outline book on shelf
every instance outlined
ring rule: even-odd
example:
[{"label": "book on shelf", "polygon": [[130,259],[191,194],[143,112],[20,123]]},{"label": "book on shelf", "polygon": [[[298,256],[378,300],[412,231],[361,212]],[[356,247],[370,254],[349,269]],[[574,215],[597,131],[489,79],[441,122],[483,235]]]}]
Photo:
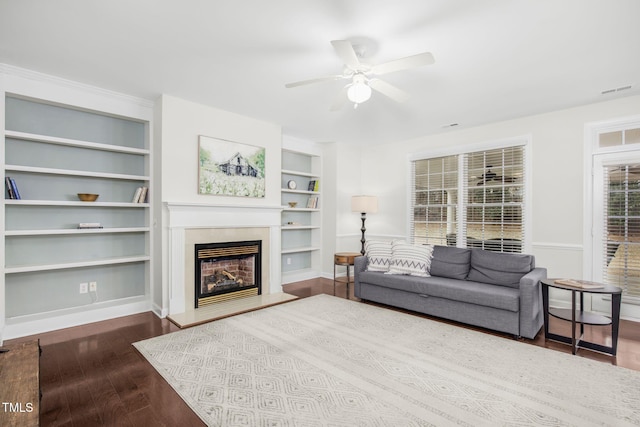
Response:
[{"label": "book on shelf", "polygon": [[132,201],[132,203],[145,203],[147,199],[148,189],[148,187],[144,186],[142,186],[137,188],[134,194]]},{"label": "book on shelf", "polygon": [[318,196],[310,196],[308,199],[307,204],[307,208],[316,209],[317,209],[318,205]]},{"label": "book on shelf", "polygon": [[102,229],[103,227],[100,223],[96,223],[95,222],[91,223],[79,223],[77,228],[80,229]]},{"label": "book on shelf", "polygon": [[17,200],[21,199],[21,197],[16,183],[14,179],[10,177],[7,176],[5,179],[6,186],[8,194],[10,199],[17,199]]},{"label": "book on shelf", "polygon": [[589,281],[573,279],[557,279],[553,282],[561,285],[568,286],[583,289],[599,289],[604,288],[604,285],[599,283]]},{"label": "book on shelf", "polygon": [[308,186],[308,191],[310,191],[317,192],[319,189],[319,181],[317,180],[310,180]]}]

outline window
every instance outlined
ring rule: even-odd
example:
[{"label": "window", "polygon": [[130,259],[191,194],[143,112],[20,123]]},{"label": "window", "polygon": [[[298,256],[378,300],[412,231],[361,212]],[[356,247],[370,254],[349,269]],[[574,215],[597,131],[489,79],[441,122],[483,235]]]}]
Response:
[{"label": "window", "polygon": [[419,159],[412,161],[412,182],[411,237],[413,242],[465,247],[474,247],[501,252],[522,252],[524,237],[524,184],[525,145],[517,145],[487,150],[464,153],[441,157]]},{"label": "window", "polygon": [[[591,135],[591,152],[587,153],[589,160],[586,179],[590,180],[591,205],[586,214],[585,220],[587,227],[585,231],[587,244],[585,256],[592,261],[586,265],[585,276],[591,275],[593,280],[623,288],[623,301],[627,315],[634,317],[640,315],[640,311],[637,306],[640,305],[640,116],[587,125],[587,129]],[[609,310],[610,302],[596,295],[592,299],[593,309],[604,311]]]},{"label": "window", "polygon": [[[446,245],[452,242],[454,246],[457,227],[458,181],[458,156],[452,156],[421,160],[412,162],[413,166],[413,217],[411,223],[412,228],[411,233],[414,243],[424,244],[428,243]],[[454,240],[448,242],[447,237]]]},{"label": "window", "polygon": [[640,164],[623,164],[614,166],[606,166],[603,171],[605,196],[603,209],[604,219],[604,230],[602,238],[604,255],[603,262],[603,279],[605,283],[621,287],[626,296],[640,298]]}]

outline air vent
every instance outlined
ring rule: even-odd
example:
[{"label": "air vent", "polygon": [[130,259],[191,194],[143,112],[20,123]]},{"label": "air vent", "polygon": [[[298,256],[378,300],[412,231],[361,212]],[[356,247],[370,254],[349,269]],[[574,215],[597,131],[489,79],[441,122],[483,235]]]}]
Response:
[{"label": "air vent", "polygon": [[624,86],[621,86],[621,87],[604,90],[600,93],[603,95],[606,95],[623,91],[628,90],[629,90],[634,86],[632,85],[628,85]]}]

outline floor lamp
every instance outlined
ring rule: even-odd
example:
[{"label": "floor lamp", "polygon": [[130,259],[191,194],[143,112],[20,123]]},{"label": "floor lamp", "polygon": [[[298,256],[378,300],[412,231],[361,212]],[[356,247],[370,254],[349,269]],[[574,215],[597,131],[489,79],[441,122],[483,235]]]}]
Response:
[{"label": "floor lamp", "polygon": [[356,196],[352,196],[351,204],[351,208],[352,212],[360,212],[361,214],[362,227],[361,230],[362,235],[361,242],[362,245],[361,250],[361,254],[364,255],[365,253],[364,244],[365,246],[365,233],[366,229],[365,227],[366,213],[376,213],[378,209],[378,201],[376,196],[358,195]]}]

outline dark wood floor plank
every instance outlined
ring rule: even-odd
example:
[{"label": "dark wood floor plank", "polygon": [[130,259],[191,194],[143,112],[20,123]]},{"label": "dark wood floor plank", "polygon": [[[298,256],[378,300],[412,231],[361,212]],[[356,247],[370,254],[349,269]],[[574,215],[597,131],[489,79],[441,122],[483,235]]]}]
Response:
[{"label": "dark wood floor plank", "polygon": [[[176,424],[166,424],[166,421],[162,419],[158,416],[157,412],[149,407],[145,407],[129,415],[132,422],[136,427],[167,427],[172,426]],[[193,424],[178,424],[179,425],[191,426]]]},{"label": "dark wood floor plank", "polygon": [[63,347],[63,344],[54,344],[42,349],[40,360],[41,380],[40,388],[42,393],[40,421],[41,425],[59,426],[71,425],[71,415],[68,400],[66,394],[66,386],[61,377],[57,357],[61,350],[56,350],[56,346]]},{"label": "dark wood floor plank", "polygon": [[91,386],[89,391],[95,403],[95,405],[104,425],[111,425],[128,426],[132,425],[127,415],[127,411],[111,382],[106,372],[102,372],[92,379]]},{"label": "dark wood floor plank", "polygon": [[[6,343],[18,342],[39,338],[42,349],[40,372],[42,396],[40,420],[42,426],[201,426],[205,425],[162,377],[131,344],[135,342],[176,331],[179,329],[166,319],[160,319],[152,313],[148,312],[14,340]],[[640,371],[640,324],[621,320],[618,353],[616,358],[586,350],[580,350],[577,356],[613,364]],[[284,285],[284,291],[303,298],[322,293],[333,294],[333,281],[325,278]],[[546,340],[542,331],[532,340],[523,339],[524,343],[571,354],[570,346]],[[610,332],[607,328],[587,327],[586,335],[595,342],[610,340]],[[510,336],[419,314],[410,314],[512,339]],[[552,318],[551,327],[559,333],[570,334],[570,327],[567,322]],[[344,299],[346,292],[345,284],[338,284],[335,295]],[[349,286],[349,297],[353,299],[353,286]]]}]

